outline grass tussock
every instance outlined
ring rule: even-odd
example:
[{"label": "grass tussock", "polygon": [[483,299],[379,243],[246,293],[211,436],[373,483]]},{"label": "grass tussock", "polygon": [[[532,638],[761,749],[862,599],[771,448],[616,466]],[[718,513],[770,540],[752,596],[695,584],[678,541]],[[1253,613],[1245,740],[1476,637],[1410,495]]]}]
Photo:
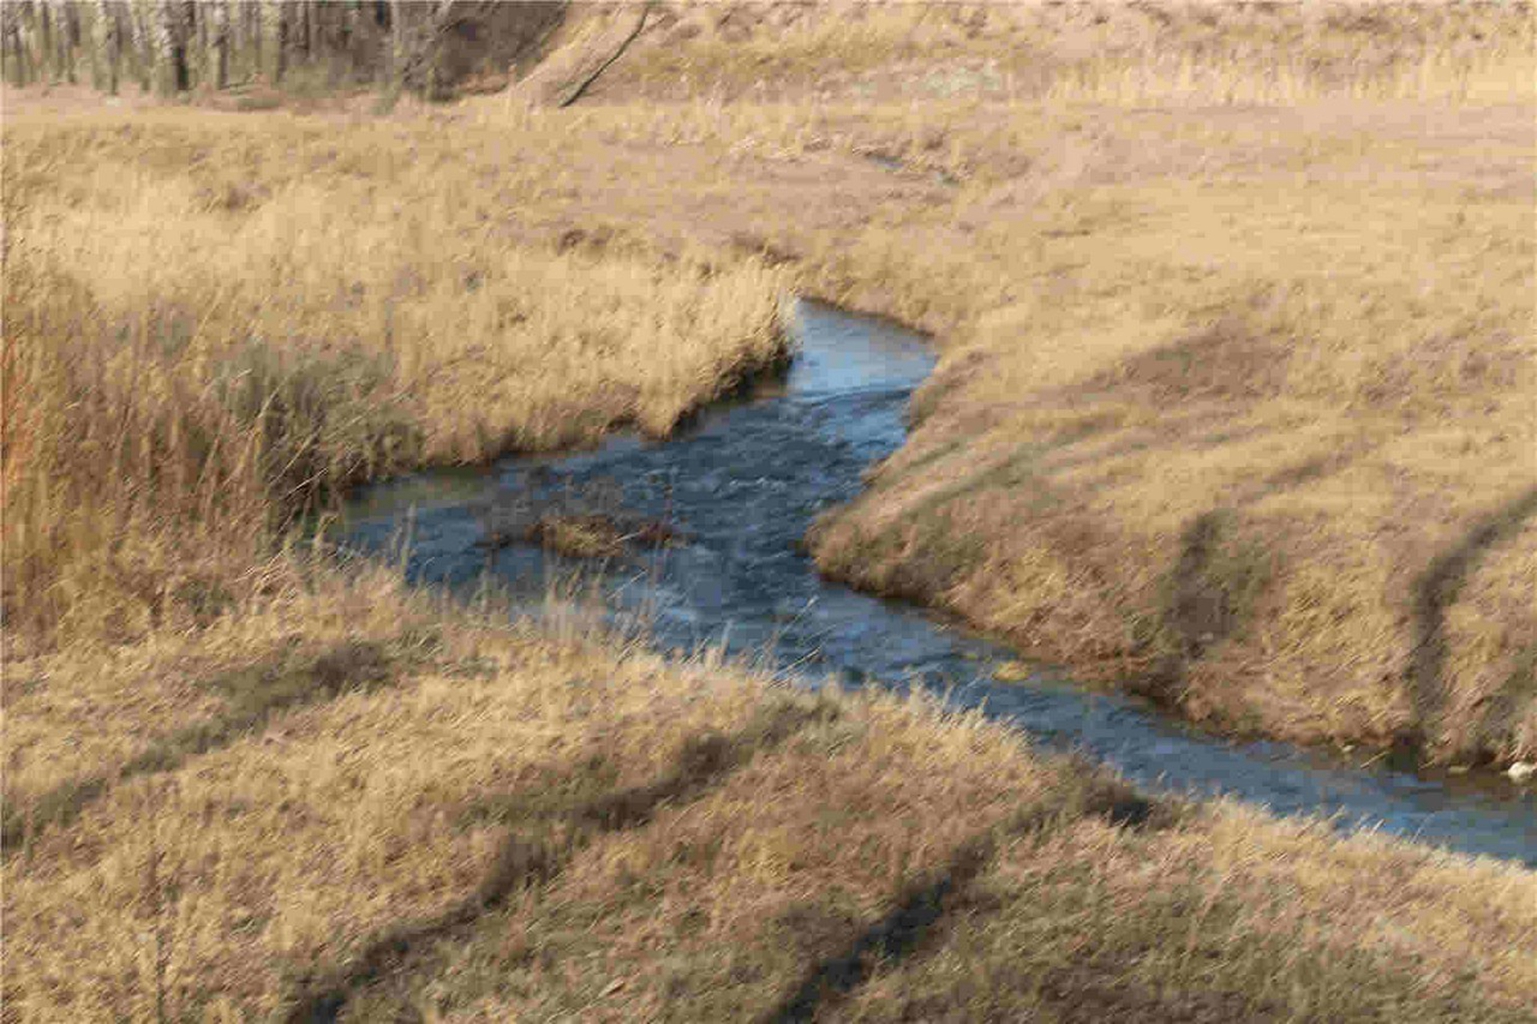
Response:
[{"label": "grass tussock", "polygon": [[1083,1020],[1091,1008],[1149,1020],[1200,1019],[1518,1020],[1531,1009],[1537,900],[1531,873],[1367,838],[1337,841],[1323,824],[1282,824],[1236,808],[1155,805],[1081,766],[1031,755],[1008,730],[898,699],[798,694],[713,660],[674,665],[590,630],[575,613],[565,627],[509,625],[404,589],[388,572],[315,568],[204,630],[97,654],[49,654],[7,674],[6,807],[21,823],[5,859],[6,1006],[22,1019],[390,1017],[411,1012],[444,1019],[555,1018],[781,1019],[809,1009],[830,1017],[1038,1015]]},{"label": "grass tussock", "polygon": [[[14,625],[34,634],[132,636],[154,626],[173,604],[196,617],[297,512],[315,509],[350,484],[424,464],[478,462],[509,451],[568,446],[627,423],[663,436],[688,412],[783,357],[777,273],[749,260],[718,266],[688,255],[669,262],[643,252],[603,253],[590,246],[524,245],[486,214],[495,202],[518,202],[517,171],[487,181],[453,168],[446,148],[434,168],[415,161],[388,128],[356,131],[342,143],[318,124],[223,125],[216,115],[158,113],[128,123],[102,119],[66,124],[22,120],[7,126],[6,402],[7,610]],[[494,174],[491,153],[474,170]],[[190,587],[197,600],[167,600]]]}]

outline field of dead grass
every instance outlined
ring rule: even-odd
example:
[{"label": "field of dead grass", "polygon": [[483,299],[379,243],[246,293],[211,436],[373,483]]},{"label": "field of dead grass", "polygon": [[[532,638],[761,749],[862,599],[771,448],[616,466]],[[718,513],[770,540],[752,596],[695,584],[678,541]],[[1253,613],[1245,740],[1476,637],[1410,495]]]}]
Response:
[{"label": "field of dead grass", "polygon": [[[232,115],[181,107],[82,112],[9,94],[4,134],[5,1019],[508,1018],[1529,1020],[1537,994],[1537,884],[1532,873],[1223,806],[1155,805],[1075,763],[1038,756],[1004,729],[894,700],[799,694],[719,662],[667,663],[582,619],[535,625],[406,590],[392,573],[279,546],[291,519],[368,476],[586,440],[625,422],[664,434],[690,408],[781,355],[777,299],[785,286],[929,327],[944,353],[918,400],[912,441],[812,538],[823,566],[855,582],[941,604],[1079,671],[1147,689],[1196,717],[1301,739],[1412,743],[1426,756],[1512,758],[1537,752],[1531,202],[1533,142],[1529,11],[1525,7],[1369,8],[1242,9],[1069,6],[999,36],[1000,9],[879,8],[863,22],[777,26],[751,8],[684,10],[592,91],[596,106],[552,111],[516,91],[449,109]],[[987,72],[1026,39],[1061,58]]]},{"label": "field of dead grass", "polygon": [[[1163,4],[1087,3],[928,4],[834,1],[816,5],[749,3],[657,3],[635,45],[588,92],[594,99],[630,100],[638,91],[653,99],[765,102],[828,100],[927,102],[951,98],[1014,102],[1087,100],[1114,103],[1289,103],[1326,94],[1349,99],[1484,100],[1504,98],[1511,87],[1510,66],[1530,59],[1529,8],[1523,4],[1394,4],[1386,3],[1234,4],[1211,0]],[[637,8],[615,6],[571,18],[556,42],[565,44],[547,65],[576,69],[604,57],[637,22]]]},{"label": "field of dead grass", "polygon": [[[1099,116],[1062,141],[1038,172],[961,199],[947,232],[963,235],[982,259],[960,260],[964,294],[992,299],[984,308],[956,309],[947,360],[919,400],[920,426],[855,508],[827,523],[816,541],[823,565],[855,581],[942,602],[1051,656],[1154,689],[1195,715],[1298,739],[1383,742],[1413,734],[1430,756],[1522,758],[1537,750],[1537,695],[1523,666],[1537,643],[1532,546],[1521,530],[1537,492],[1533,270],[1530,106],[1469,116],[1449,109],[1400,134],[1326,107],[1308,112],[1323,131],[1290,113],[1249,128],[1156,114],[1117,123]],[[889,231],[863,238],[894,279],[875,289],[918,305],[939,276],[924,258],[904,255]],[[1180,176],[1157,125],[1207,133],[1205,180]],[[1457,155],[1477,135],[1483,146],[1477,162]],[[857,282],[858,251],[839,270]]]},{"label": "field of dead grass", "polygon": [[719,267],[685,254],[668,262],[640,251],[595,253],[572,238],[521,245],[502,213],[528,202],[527,167],[500,168],[495,151],[466,166],[448,145],[417,148],[423,127],[362,126],[343,133],[280,115],[249,123],[227,115],[166,110],[115,116],[15,117],[6,124],[6,489],[7,613],[13,625],[38,635],[133,636],[185,604],[174,592],[220,590],[297,512],[319,508],[346,485],[425,464],[480,462],[511,450],[545,449],[582,442],[627,423],[664,436],[690,411],[783,358],[779,276],[750,258]]},{"label": "field of dead grass", "polygon": [[891,698],[815,697],[708,658],[672,664],[592,627],[579,608],[538,627],[406,589],[389,570],[289,564],[264,595],[196,633],[163,631],[144,644],[45,655],[6,672],[6,1019],[556,1019],[945,1019],[1334,1020],[1528,1020],[1537,981],[1537,875],[1369,837],[1339,841],[1320,823],[1278,823],[1240,808],[1153,804],[1078,764],[1035,756],[1007,729]]},{"label": "field of dead grass", "polygon": [[1395,746],[1427,761],[1507,763],[1537,756],[1537,552],[1529,525],[1537,502],[1537,339],[1533,333],[1537,254],[1532,238],[1537,63],[1529,5],[1192,5],[985,8],[878,5],[855,12],[764,7],[674,8],[595,91],[594,123],[660,143],[728,154],[749,196],[762,167],[881,165],[905,193],[880,192],[848,216],[842,193],[818,211],[809,186],[794,218],[775,218],[749,201],[690,220],[790,264],[803,290],[931,328],[946,357],[918,402],[915,433],[855,506],[831,515],[812,539],[822,568],[855,584],[943,605],[1045,657],[1140,690],[1222,728],[1341,745]]}]

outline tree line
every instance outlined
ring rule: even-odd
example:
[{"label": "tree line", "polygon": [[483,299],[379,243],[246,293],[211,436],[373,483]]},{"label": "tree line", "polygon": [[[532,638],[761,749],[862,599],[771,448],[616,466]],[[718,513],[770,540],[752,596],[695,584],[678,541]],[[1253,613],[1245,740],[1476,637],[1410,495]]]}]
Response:
[{"label": "tree line", "polygon": [[219,90],[260,82],[277,88],[302,83],[326,89],[365,85],[412,90],[436,99],[449,95],[471,74],[502,71],[535,51],[564,18],[565,3],[501,3],[472,0],[105,0],[5,0],[0,5],[0,54],[5,80],[11,85],[88,84],[115,95],[126,83],[166,97],[195,90]]}]

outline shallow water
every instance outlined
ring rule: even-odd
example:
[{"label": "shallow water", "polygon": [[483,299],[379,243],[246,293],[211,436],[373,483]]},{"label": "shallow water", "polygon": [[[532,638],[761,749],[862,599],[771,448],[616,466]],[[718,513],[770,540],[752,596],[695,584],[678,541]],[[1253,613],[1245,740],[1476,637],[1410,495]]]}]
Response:
[{"label": "shallow water", "polygon": [[[619,609],[643,610],[658,647],[688,650],[719,643],[735,654],[760,654],[809,683],[835,677],[847,685],[920,686],[945,694],[950,702],[1011,721],[1045,745],[1079,750],[1146,786],[1204,795],[1222,793],[1284,813],[1333,815],[1341,829],[1370,828],[1537,867],[1537,796],[1497,777],[1423,778],[1403,772],[1350,766],[1276,743],[1234,743],[1193,730],[1129,697],[1087,691],[1045,670],[1021,684],[996,682],[992,672],[1014,653],[906,605],[864,595],[820,579],[798,544],[816,513],[856,496],[865,469],[903,444],[907,398],[933,367],[934,355],[922,338],[890,324],[803,302],[798,311],[799,352],[785,379],[705,413],[689,431],[665,444],[618,436],[596,450],[563,456],[512,458],[485,469],[429,473],[368,488],[348,505],[339,528],[349,545],[373,551],[390,550],[409,522],[408,572],[423,583],[475,584],[487,568],[515,593],[542,603],[551,580],[580,567]],[[488,527],[508,510],[572,505],[572,494],[641,519],[666,522],[683,534],[678,544],[601,563],[575,563],[525,543],[487,547]]]}]

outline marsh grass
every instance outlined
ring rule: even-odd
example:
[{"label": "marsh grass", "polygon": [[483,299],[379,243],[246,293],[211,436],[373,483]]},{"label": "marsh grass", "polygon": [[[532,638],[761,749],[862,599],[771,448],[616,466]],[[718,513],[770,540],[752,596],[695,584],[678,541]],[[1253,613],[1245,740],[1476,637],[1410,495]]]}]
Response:
[{"label": "marsh grass", "polygon": [[550,111],[516,92],[431,111],[224,114],[194,107],[83,113],[54,97],[6,96],[4,377],[4,1004],[19,1019],[266,1018],[304,1012],[376,1018],[841,1019],[1524,1020],[1537,1000],[1533,873],[1230,806],[1151,801],[1081,764],[1035,753],[1008,730],[916,700],[791,691],[714,653],[665,662],[583,604],[520,619],[490,589],[459,604],[287,537],[288,524],[353,483],[409,467],[575,443],[630,423],[655,433],[783,353],[777,292],[788,286],[935,330],[944,359],[914,403],[911,443],[872,474],[869,494],[818,527],[817,557],[842,577],[942,604],[1083,672],[1149,685],[1190,714],[1281,735],[1355,742],[1418,734],[1432,756],[1528,757],[1534,748],[1532,435],[1530,19],[1527,7],[908,7],[839,22],[811,7],[683,9],[575,109]]},{"label": "marsh grass", "polygon": [[502,453],[582,443],[623,424],[664,436],[691,410],[783,358],[779,278],[750,260],[717,267],[688,256],[670,263],[642,252],[611,254],[520,245],[487,219],[488,195],[466,206],[467,175],[444,162],[441,174],[390,148],[400,143],[365,130],[340,146],[319,127],[276,122],[270,133],[243,126],[221,132],[215,115],[157,113],[143,123],[11,124],[7,130],[6,550],[8,616],[21,632],[134,636],[152,627],[184,588],[211,595],[278,538],[296,515],[323,507],[351,484],[427,464],[482,462]]}]

